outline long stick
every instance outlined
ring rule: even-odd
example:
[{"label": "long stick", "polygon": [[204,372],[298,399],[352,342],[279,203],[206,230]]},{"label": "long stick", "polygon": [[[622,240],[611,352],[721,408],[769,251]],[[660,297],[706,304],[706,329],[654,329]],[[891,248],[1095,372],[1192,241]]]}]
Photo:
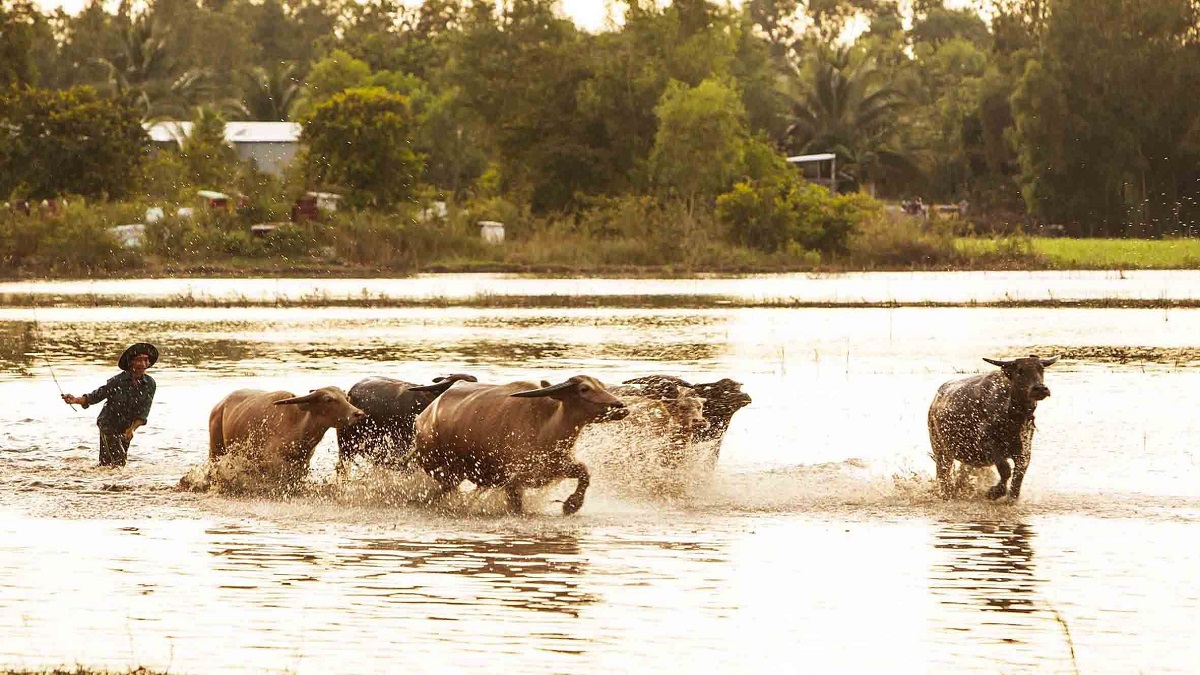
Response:
[{"label": "long stick", "polygon": [[[56,385],[61,396],[65,396],[65,393],[56,377],[52,364],[45,354],[41,354],[43,360],[46,364]],[[39,342],[43,341],[43,336],[40,327],[40,323],[37,317],[37,309],[36,304],[32,306],[34,322],[34,329],[39,338]],[[79,413],[73,404],[67,403],[76,414]]]}]

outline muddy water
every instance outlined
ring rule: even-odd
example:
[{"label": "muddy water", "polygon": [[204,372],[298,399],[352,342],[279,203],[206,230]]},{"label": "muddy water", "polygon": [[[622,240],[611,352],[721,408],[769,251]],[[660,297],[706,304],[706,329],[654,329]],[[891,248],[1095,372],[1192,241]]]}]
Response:
[{"label": "muddy water", "polygon": [[[1200,310],[1020,309],[181,309],[61,308],[0,310],[0,667],[154,667],[173,671],[430,672],[477,667],[548,672],[627,670],[734,672],[790,671],[1193,672],[1200,657],[1200,432]],[[532,516],[502,515],[497,495],[457,495],[435,510],[409,504],[414,478],[366,469],[335,482],[333,435],[317,449],[310,489],[285,500],[177,492],[172,486],[205,457],[207,412],[227,391],[244,386],[299,391],[331,384],[346,388],[369,373],[420,381],[446,372],[473,372],[485,381],[592,374],[607,382],[663,371],[701,380],[733,375],[756,400],[733,419],[715,475],[668,496],[634,488],[627,476],[598,475],[579,516],[556,515],[567,485],[532,498]],[[978,357],[1063,353],[1046,377],[1053,394],[1039,409],[1033,461],[1021,503],[943,502],[933,496],[924,419],[928,401],[941,381],[987,368]],[[112,363],[123,344],[143,338],[163,347],[151,424],[135,439],[128,468],[96,468],[94,414],[57,403],[58,388],[82,394],[115,372]],[[604,433],[592,433],[578,452],[596,467],[621,459]]]}]

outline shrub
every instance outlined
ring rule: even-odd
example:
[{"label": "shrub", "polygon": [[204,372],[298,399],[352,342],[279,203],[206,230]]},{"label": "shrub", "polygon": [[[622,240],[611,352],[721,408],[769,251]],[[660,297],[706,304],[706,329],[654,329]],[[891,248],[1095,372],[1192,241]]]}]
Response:
[{"label": "shrub", "polygon": [[0,211],[0,258],[4,267],[13,271],[46,272],[68,275],[87,275],[138,268],[143,264],[139,252],[123,250],[108,229],[112,226],[134,222],[128,216],[131,206],[86,205],[76,199],[55,216],[37,213],[29,215],[9,210]]},{"label": "shrub", "polygon": [[339,259],[355,264],[372,265],[395,270],[408,271],[438,258],[459,255],[483,254],[485,249],[478,236],[464,229],[461,222],[451,221],[418,222],[407,213],[395,215],[363,211],[336,215],[329,224],[328,239]]},{"label": "shrub", "polygon": [[954,236],[950,227],[940,227],[933,224],[927,225],[919,218],[881,212],[877,212],[863,221],[849,243],[850,254],[852,259],[868,267],[933,267],[954,265],[962,256],[956,249]]},{"label": "shrub", "polygon": [[849,238],[859,221],[880,210],[878,203],[868,196],[858,193],[832,195],[825,187],[802,181],[787,179],[743,182],[736,184],[733,189],[717,199],[717,218],[727,229],[732,240],[751,248],[771,253],[785,249],[791,244],[823,253],[844,253],[847,249]]}]

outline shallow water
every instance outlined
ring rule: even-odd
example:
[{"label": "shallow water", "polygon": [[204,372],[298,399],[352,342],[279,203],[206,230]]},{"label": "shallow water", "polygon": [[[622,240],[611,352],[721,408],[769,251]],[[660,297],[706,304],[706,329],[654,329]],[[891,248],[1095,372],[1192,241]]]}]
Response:
[{"label": "shallow water", "polygon": [[[0,311],[0,667],[154,667],[179,672],[243,671],[344,672],[461,670],[467,667],[562,672],[625,670],[757,672],[766,671],[1192,672],[1200,656],[1200,421],[1191,409],[1200,392],[1200,310],[1034,309],[179,309],[59,307]],[[497,495],[459,495],[435,511],[407,503],[411,480],[385,472],[358,471],[347,483],[333,482],[333,434],[316,451],[311,490],[284,500],[175,492],[177,479],[207,456],[207,412],[226,393],[242,386],[299,391],[331,384],[346,388],[369,373],[420,381],[449,372],[472,372],[486,382],[592,374],[609,383],[657,371],[703,380],[734,376],[756,400],[733,419],[715,475],[677,496],[654,496],[610,475],[598,474],[580,515],[556,515],[565,485],[532,499],[532,516],[500,515]],[[1053,395],[1040,406],[1033,460],[1021,503],[944,502],[934,497],[924,414],[941,381],[987,368],[979,356],[1065,355],[1046,375]],[[81,394],[115,372],[112,362],[125,343],[152,340],[164,350],[151,424],[134,441],[128,468],[96,468],[94,410],[74,411],[57,401],[58,387]],[[585,437],[578,454],[597,467],[620,456],[601,431]]]},{"label": "shallow water", "polygon": [[67,300],[81,296],[187,302],[239,301],[258,302],[394,299],[449,301],[508,296],[530,298],[556,296],[653,296],[718,299],[739,303],[935,303],[957,304],[1005,301],[1030,302],[1111,299],[1153,301],[1200,299],[1200,270],[1148,270],[1138,271],[899,272],[830,274],[779,274],[726,277],[662,279],[583,278],[577,279],[547,279],[508,274],[456,274],[420,275],[398,279],[147,279],[79,281],[33,281],[0,283],[0,295],[50,296]]}]

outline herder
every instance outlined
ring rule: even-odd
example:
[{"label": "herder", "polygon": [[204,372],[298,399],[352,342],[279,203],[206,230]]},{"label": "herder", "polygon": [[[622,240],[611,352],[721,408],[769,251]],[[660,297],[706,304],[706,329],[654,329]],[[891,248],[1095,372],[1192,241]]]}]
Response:
[{"label": "herder", "polygon": [[148,343],[137,343],[128,347],[119,358],[118,365],[123,372],[113,377],[94,391],[82,396],[62,395],[62,399],[69,404],[79,404],[85,409],[94,404],[107,400],[97,419],[100,435],[99,466],[122,466],[126,464],[129,445],[135,431],[146,424],[156,390],[156,383],[145,371],[157,362],[159,354],[156,347]]}]

